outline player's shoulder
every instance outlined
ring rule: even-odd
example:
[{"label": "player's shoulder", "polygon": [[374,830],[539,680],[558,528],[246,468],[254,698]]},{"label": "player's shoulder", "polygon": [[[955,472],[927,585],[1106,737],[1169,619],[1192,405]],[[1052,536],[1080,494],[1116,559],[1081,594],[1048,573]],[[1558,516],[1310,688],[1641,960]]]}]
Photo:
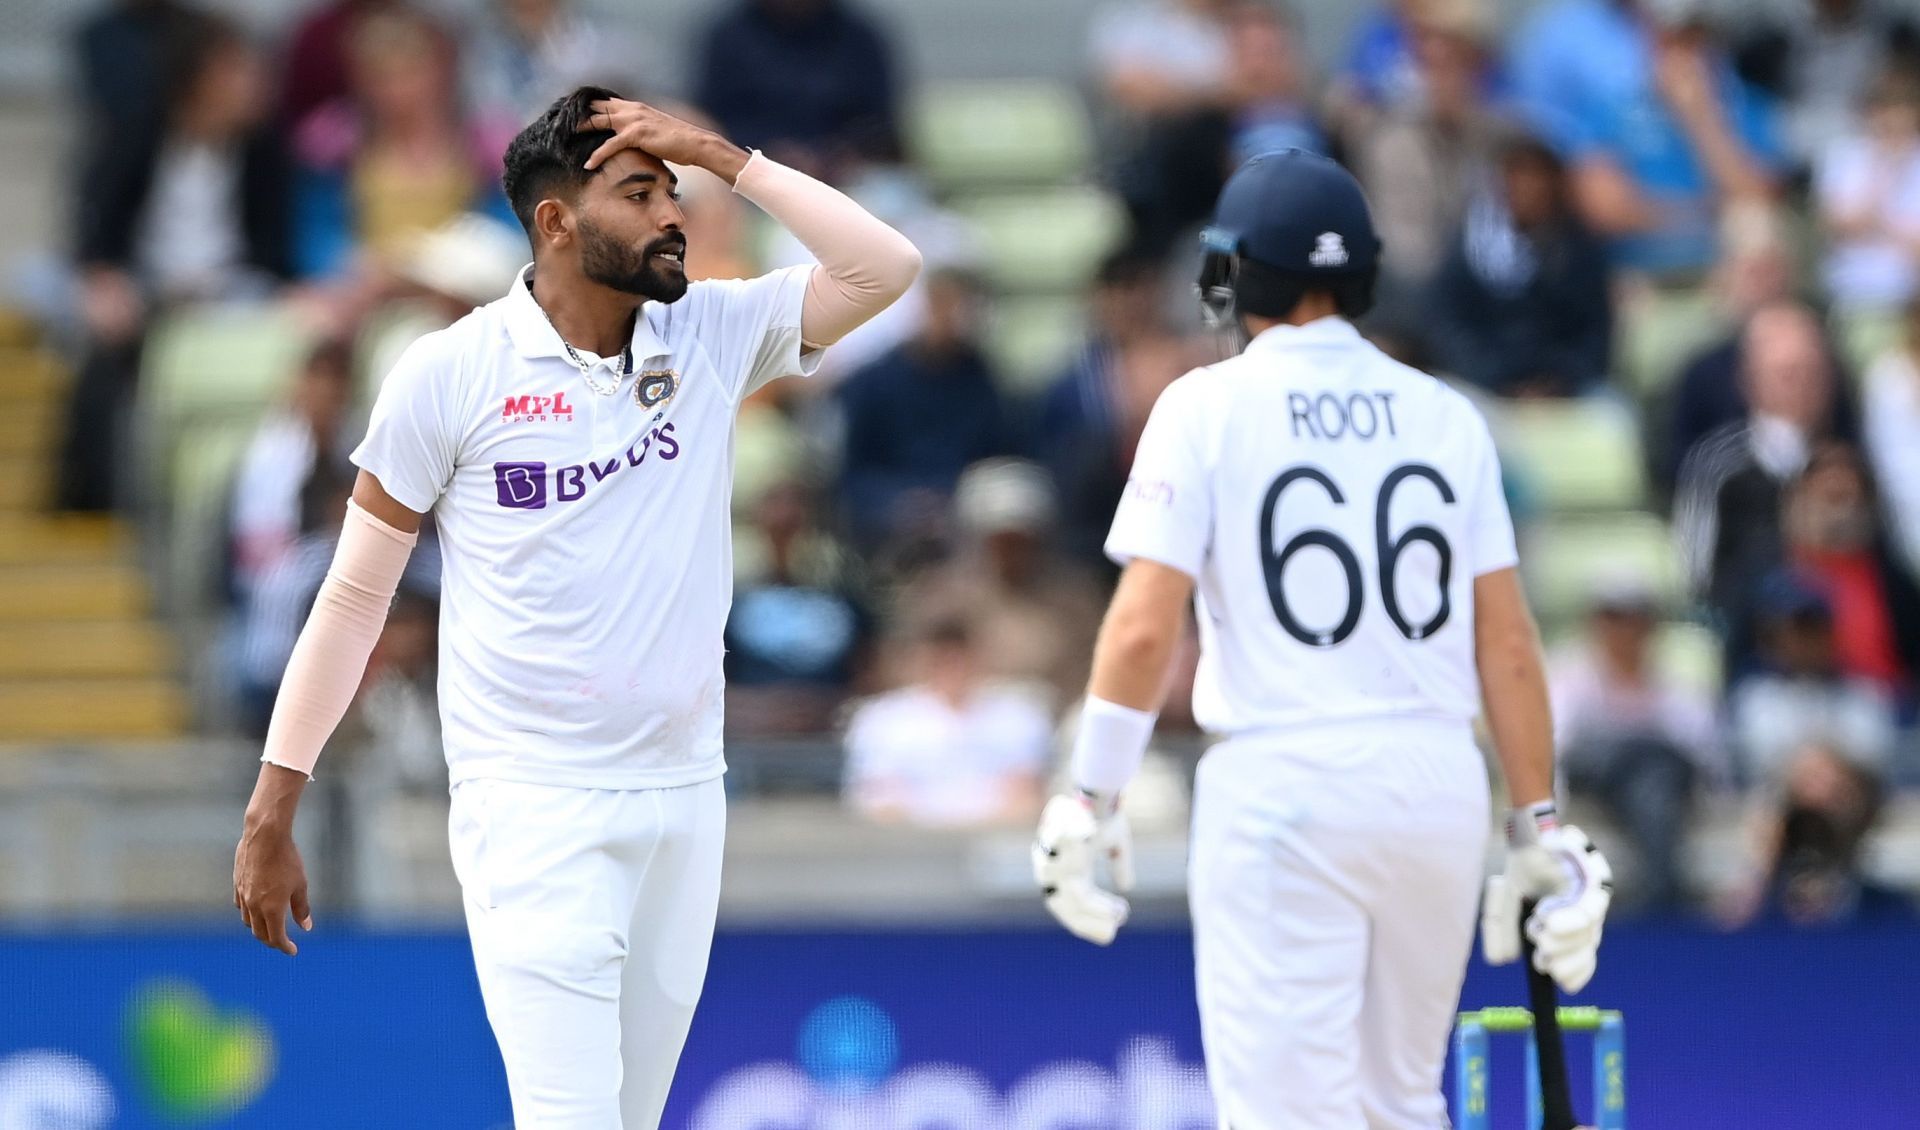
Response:
[{"label": "player's shoulder", "polygon": [[671,303],[650,302],[643,308],[650,325],[661,338],[671,344],[677,335],[692,333],[737,313],[747,316],[758,316],[757,308],[762,302],[775,300],[780,292],[790,286],[804,287],[806,278],[811,272],[811,263],[778,268],[754,277],[704,279],[691,284],[681,298]]}]

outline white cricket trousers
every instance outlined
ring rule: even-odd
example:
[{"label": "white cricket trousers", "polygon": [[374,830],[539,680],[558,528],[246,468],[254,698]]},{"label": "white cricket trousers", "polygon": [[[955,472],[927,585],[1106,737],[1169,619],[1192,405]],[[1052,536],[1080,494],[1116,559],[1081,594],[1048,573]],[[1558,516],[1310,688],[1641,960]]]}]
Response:
[{"label": "white cricket trousers", "polygon": [[505,1062],[516,1130],[656,1130],[704,981],[717,911],[725,827],[724,785],[719,779],[683,788],[618,791],[470,779],[454,787],[449,835],[485,1008]]},{"label": "white cricket trousers", "polygon": [[1440,1086],[1448,1039],[1473,939],[1490,811],[1485,764],[1465,726],[1415,723],[1391,730],[1374,725],[1300,738],[1264,735],[1228,740],[1207,752],[1197,770],[1189,887],[1195,939],[1197,988],[1208,1074],[1223,1126],[1232,1130],[1439,1130],[1449,1125]]}]

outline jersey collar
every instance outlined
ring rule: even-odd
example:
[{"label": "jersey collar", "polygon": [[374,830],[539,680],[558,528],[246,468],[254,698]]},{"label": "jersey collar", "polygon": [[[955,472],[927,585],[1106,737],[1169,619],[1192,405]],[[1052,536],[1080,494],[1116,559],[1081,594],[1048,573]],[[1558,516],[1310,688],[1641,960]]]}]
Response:
[{"label": "jersey collar", "polygon": [[[530,287],[533,265],[528,263],[518,274],[509,292],[502,301],[503,314],[510,337],[521,356],[528,359],[551,358],[570,360],[563,342],[545,313],[534,299]],[[643,363],[652,358],[670,356],[672,351],[651,327],[644,304],[637,314],[631,342],[632,356],[636,369],[648,367]]]},{"label": "jersey collar", "polygon": [[1246,348],[1246,352],[1264,352],[1308,346],[1328,346],[1353,344],[1361,340],[1361,336],[1352,323],[1336,315],[1330,315],[1299,326],[1281,324],[1269,328],[1252,339]]}]

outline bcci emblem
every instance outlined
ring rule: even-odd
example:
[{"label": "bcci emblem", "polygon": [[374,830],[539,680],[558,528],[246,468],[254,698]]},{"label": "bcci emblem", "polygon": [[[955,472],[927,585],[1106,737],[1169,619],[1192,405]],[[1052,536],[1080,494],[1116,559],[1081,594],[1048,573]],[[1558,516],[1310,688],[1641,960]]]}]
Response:
[{"label": "bcci emblem", "polygon": [[678,374],[676,370],[645,370],[640,373],[634,387],[634,397],[637,404],[646,409],[657,408],[672,398],[677,390]]}]

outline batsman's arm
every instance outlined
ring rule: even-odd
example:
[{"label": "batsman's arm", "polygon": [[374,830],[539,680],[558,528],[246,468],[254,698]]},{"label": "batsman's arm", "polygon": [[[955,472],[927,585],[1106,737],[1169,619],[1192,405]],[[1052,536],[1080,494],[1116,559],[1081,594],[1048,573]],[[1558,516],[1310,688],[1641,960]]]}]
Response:
[{"label": "batsman's arm", "polygon": [[1517,810],[1552,802],[1554,763],[1551,710],[1538,633],[1515,568],[1504,568],[1478,576],[1474,582],[1476,659],[1487,725],[1508,787],[1510,804]]},{"label": "batsman's arm", "polygon": [[1136,558],[1126,565],[1102,624],[1095,648],[1091,676],[1074,750],[1072,770],[1075,783],[1086,792],[1108,798],[1118,795],[1136,774],[1166,695],[1172,660],[1184,628],[1186,611],[1192,598],[1194,579],[1180,569],[1144,558]]},{"label": "batsman's arm", "polygon": [[255,789],[248,805],[235,863],[234,903],[259,941],[290,954],[298,951],[287,935],[285,920],[289,911],[304,928],[312,928],[303,866],[291,836],[298,804],[322,748],[352,702],[424,518],[392,498],[370,472],[360,472],[335,556],[289,662],[274,706]]}]

